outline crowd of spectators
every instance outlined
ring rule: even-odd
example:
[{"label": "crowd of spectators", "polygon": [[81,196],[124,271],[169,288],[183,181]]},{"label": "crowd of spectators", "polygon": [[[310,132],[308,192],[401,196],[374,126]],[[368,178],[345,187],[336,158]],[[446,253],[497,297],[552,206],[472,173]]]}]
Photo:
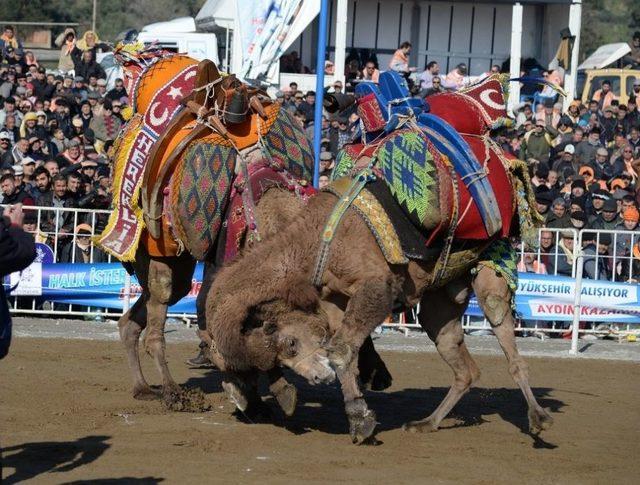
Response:
[{"label": "crowd of spectators", "polygon": [[[6,26],[0,39],[0,103],[0,203],[25,205],[25,226],[42,232],[42,240],[55,247],[59,262],[77,261],[82,256],[86,262],[90,250],[94,261],[104,260],[104,254],[87,244],[87,235],[100,232],[106,223],[106,215],[81,212],[56,211],[54,208],[109,209],[111,202],[111,166],[107,154],[124,121],[121,113],[129,100],[121,78],[108,91],[105,71],[96,61],[96,55],[110,48],[101,42],[95,32],[87,31],[78,39],[73,29],[66,29],[56,40],[60,52],[57,70],[48,70],[39,63],[33,52],[25,49],[11,26]],[[29,211],[28,206],[51,207],[52,211]]]}]

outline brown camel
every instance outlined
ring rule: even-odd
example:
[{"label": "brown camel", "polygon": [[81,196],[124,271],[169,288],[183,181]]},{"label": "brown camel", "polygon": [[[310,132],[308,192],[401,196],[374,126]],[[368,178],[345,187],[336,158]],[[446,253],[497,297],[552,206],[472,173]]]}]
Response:
[{"label": "brown camel", "polygon": [[479,376],[479,372],[465,345],[459,319],[465,308],[471,285],[475,286],[480,304],[490,320],[510,364],[510,371],[529,402],[530,431],[537,432],[551,425],[551,417],[537,404],[528,383],[526,366],[516,350],[509,305],[510,295],[503,282],[482,269],[473,282],[468,273],[477,263],[471,259],[456,278],[436,288],[432,287],[434,264],[411,261],[405,265],[388,264],[371,231],[352,207],[348,210],[336,232],[320,286],[316,289],[311,282],[320,245],[320,235],[337,201],[333,195],[322,193],[312,199],[287,229],[246,252],[242,258],[220,271],[207,298],[207,327],[213,340],[212,355],[217,363],[233,375],[253,369],[269,370],[278,365],[286,365],[313,383],[325,382],[332,378],[334,368],[340,382],[353,442],[371,442],[377,417],[367,406],[358,382],[358,352],[368,336],[396,306],[409,307],[421,302],[420,322],[435,342],[441,355],[454,371],[454,385],[442,403],[426,421],[406,424],[409,430],[434,429]]},{"label": "brown camel", "polygon": [[[174,381],[170,373],[165,354],[164,326],[168,307],[176,303],[189,292],[196,261],[187,252],[179,257],[157,258],[149,256],[144,246],[140,244],[132,267],[143,289],[142,295],[119,321],[120,336],[125,348],[133,379],[133,397],[142,400],[162,398],[171,409],[183,409],[183,400],[188,398]],[[294,220],[304,203],[288,190],[275,187],[268,190],[256,205],[256,218],[260,224],[260,231],[264,238],[276,234]],[[256,375],[244,374],[242,380],[223,384],[240,410],[250,417],[265,414],[265,408],[257,391]],[[360,369],[365,383],[374,390],[383,390],[391,385],[391,377],[384,363],[373,347],[373,342],[369,339],[362,353]],[[267,373],[271,391],[286,415],[292,415],[297,401],[296,389],[284,379],[279,368],[273,368]],[[141,332],[147,328],[143,341],[144,348],[154,359],[162,379],[162,391],[157,391],[149,386],[142,373],[139,360],[138,343]],[[211,262],[205,262],[204,280],[197,301],[198,318],[204,320],[204,308],[207,292],[213,281],[216,269]],[[208,333],[199,331],[199,335],[208,340]]]},{"label": "brown camel", "polygon": [[[171,408],[182,409],[181,401],[185,396],[170,374],[165,354],[164,329],[168,307],[176,303],[190,291],[192,278],[196,262],[192,256],[186,253],[178,257],[155,258],[150,256],[142,244],[138,248],[135,261],[131,265],[143,289],[142,295],[120,319],[118,325],[121,338],[126,350],[128,362],[133,378],[133,396],[137,399],[156,399],[162,397]],[[273,188],[267,191],[256,206],[256,218],[261,222],[260,231],[266,235],[273,233],[283,226],[287,221],[293,219],[302,206],[302,201],[286,189]],[[140,335],[146,327],[143,343],[145,351],[153,357],[162,379],[162,392],[157,391],[150,387],[145,379],[140,366],[138,343]],[[286,384],[279,371],[275,370],[269,373],[272,391],[287,414],[292,413],[295,406],[295,388]],[[204,297],[215,273],[212,263],[206,263],[210,266],[205,271],[205,281],[197,302],[199,312],[203,311]]]}]

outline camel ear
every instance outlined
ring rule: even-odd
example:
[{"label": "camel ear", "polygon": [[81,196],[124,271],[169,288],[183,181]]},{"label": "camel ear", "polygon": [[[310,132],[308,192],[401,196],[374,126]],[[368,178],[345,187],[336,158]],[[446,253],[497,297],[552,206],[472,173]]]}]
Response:
[{"label": "camel ear", "polygon": [[249,353],[246,344],[246,337],[243,333],[244,324],[249,315],[250,306],[244,299],[231,296],[227,297],[211,308],[211,313],[207,317],[210,327],[210,333],[217,350],[225,362],[225,369],[241,371],[250,369]]},{"label": "camel ear", "polygon": [[307,311],[315,310],[319,303],[319,295],[317,290],[311,283],[301,276],[295,276],[288,279],[285,285],[284,285],[282,297],[291,307]]}]

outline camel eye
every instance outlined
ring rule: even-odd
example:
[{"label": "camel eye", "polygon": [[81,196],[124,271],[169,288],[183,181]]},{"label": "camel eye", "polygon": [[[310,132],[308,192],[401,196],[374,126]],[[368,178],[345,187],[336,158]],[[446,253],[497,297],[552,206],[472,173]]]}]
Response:
[{"label": "camel eye", "polygon": [[297,343],[296,339],[292,338],[287,338],[285,341],[284,350],[286,354],[290,357],[294,357],[298,354],[297,347]]}]

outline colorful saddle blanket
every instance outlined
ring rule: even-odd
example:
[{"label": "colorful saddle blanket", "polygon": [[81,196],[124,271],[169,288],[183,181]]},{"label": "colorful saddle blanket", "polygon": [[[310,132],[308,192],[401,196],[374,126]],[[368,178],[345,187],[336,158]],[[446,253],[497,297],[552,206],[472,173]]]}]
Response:
[{"label": "colorful saddle blanket", "polygon": [[[241,196],[244,179],[242,172],[235,174],[238,156],[234,147],[218,135],[212,135],[192,143],[184,152],[168,185],[168,195],[165,199],[164,216],[167,220],[173,238],[198,260],[206,259],[215,244],[223,220],[227,220],[225,260],[234,259],[247,228],[244,203]],[[261,149],[259,161],[250,163],[248,168],[252,184],[252,192],[255,204],[267,188],[277,185],[294,190],[301,197],[311,193],[306,182],[312,178],[314,160],[310,142],[302,128],[289,111],[282,109],[277,105],[272,105],[272,120],[265,124],[267,130],[259,137]],[[164,255],[175,252],[164,246]]]},{"label": "colorful saddle blanket", "polygon": [[[143,228],[142,211],[138,204],[139,193],[145,167],[153,145],[165,131],[170,122],[182,108],[180,102],[183,95],[193,90],[196,76],[197,61],[185,56],[174,55],[154,61],[140,77],[135,90],[138,95],[136,101],[139,112],[125,127],[114,144],[114,209],[110,216],[107,226],[97,241],[102,248],[122,261],[131,261],[135,256],[135,251]],[[163,72],[163,76],[153,76],[152,71]],[[139,88],[141,83],[146,83],[144,91]],[[142,96],[141,91],[145,93],[147,97]]]},{"label": "colorful saddle blanket", "polygon": [[429,109],[424,101],[411,98],[404,79],[394,72],[386,72],[381,75],[379,87],[371,83],[363,83],[356,88],[359,113],[363,121],[365,141],[373,143],[386,133],[391,133],[399,128],[409,120],[413,120],[413,125],[427,134],[430,140],[442,154],[446,155],[473,197],[488,237],[497,233],[501,227],[501,219],[495,200],[493,189],[486,179],[485,170],[465,141],[445,120],[427,113]]}]

